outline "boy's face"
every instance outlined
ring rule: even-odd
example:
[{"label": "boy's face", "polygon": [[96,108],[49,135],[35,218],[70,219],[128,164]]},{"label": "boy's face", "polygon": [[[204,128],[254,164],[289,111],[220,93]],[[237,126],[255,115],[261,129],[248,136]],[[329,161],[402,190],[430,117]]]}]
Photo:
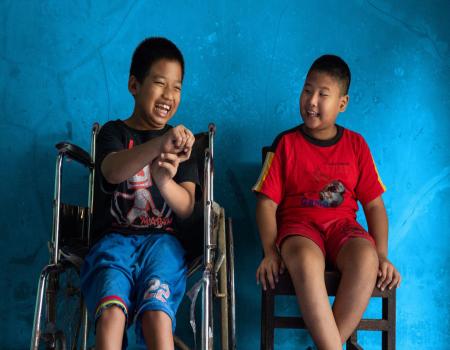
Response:
[{"label": "boy's face", "polygon": [[319,71],[311,71],[307,77],[300,97],[300,112],[307,132],[312,136],[321,139],[325,139],[334,137],[336,132],[335,123],[339,113],[345,111],[348,101],[348,95],[342,95],[339,83],[335,78],[326,73]]},{"label": "boy's face", "polygon": [[181,65],[175,60],[160,59],[153,64],[149,72],[142,83],[139,83],[134,76],[130,76],[128,86],[131,93],[135,98],[135,111],[140,118],[146,129],[162,129],[175,114],[181,99],[182,73]]}]

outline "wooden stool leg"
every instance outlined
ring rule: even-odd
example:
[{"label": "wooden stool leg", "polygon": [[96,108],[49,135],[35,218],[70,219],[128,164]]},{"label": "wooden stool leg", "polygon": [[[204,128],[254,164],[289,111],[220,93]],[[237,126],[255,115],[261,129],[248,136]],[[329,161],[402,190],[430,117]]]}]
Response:
[{"label": "wooden stool leg", "polygon": [[382,299],[382,318],[388,321],[388,331],[382,331],[382,350],[395,350],[396,336],[396,289],[393,289],[388,297]]},{"label": "wooden stool leg", "polygon": [[262,291],[261,326],[261,350],[273,350],[274,346],[274,316],[275,318],[274,296],[272,291]]},{"label": "wooden stool leg", "polygon": [[346,346],[347,350],[363,350],[363,349],[357,342],[357,331],[355,330],[354,332],[347,341],[346,343],[347,347]]}]

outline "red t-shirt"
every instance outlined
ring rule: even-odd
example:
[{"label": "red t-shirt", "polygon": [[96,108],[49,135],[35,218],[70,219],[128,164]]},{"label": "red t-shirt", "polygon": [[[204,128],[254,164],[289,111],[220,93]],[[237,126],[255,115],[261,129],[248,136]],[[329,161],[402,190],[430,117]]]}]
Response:
[{"label": "red t-shirt", "polygon": [[333,139],[324,141],[315,139],[304,133],[301,125],[282,133],[276,138],[266,155],[262,171],[253,191],[262,193],[278,204],[277,217],[278,235],[290,232],[295,232],[295,224],[305,219],[329,220],[339,218],[356,218],[357,200],[365,204],[380,196],[386,189],[379,176],[368,146],[362,136],[341,126],[337,126],[338,132]]}]

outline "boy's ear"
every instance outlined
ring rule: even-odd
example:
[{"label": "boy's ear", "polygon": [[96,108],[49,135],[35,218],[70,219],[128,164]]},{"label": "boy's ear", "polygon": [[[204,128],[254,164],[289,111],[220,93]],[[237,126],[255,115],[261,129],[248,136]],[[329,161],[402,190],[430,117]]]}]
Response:
[{"label": "boy's ear", "polygon": [[128,83],[128,89],[130,93],[134,96],[137,94],[139,86],[140,85],[137,79],[134,75],[130,75]]},{"label": "boy's ear", "polygon": [[344,112],[346,110],[349,100],[349,96],[348,94],[341,97],[340,96],[339,107],[339,112]]}]

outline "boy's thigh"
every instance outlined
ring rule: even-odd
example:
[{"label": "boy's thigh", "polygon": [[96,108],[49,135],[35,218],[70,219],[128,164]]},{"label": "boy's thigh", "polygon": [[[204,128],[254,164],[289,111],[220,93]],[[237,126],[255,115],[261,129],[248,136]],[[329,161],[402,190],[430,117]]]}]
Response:
[{"label": "boy's thigh", "polygon": [[361,239],[361,244],[370,250],[375,248],[375,242],[372,236],[354,219],[342,219],[337,221],[330,226],[326,235],[325,248],[331,262],[337,267],[337,259],[343,247],[353,239],[357,238]]},{"label": "boy's thigh", "polygon": [[133,308],[130,296],[132,292],[133,284],[129,257],[131,253],[135,248],[133,242],[128,237],[117,234],[111,234],[106,236],[95,245],[91,249],[85,260],[81,273],[81,278],[82,292],[88,309],[96,321],[99,318],[104,310],[114,305],[122,309],[127,319]]},{"label": "boy's thigh", "polygon": [[185,252],[180,243],[175,237],[167,234],[157,234],[150,237],[142,247],[139,260],[135,270],[136,286],[136,319],[138,320],[137,329],[142,313],[146,311],[163,311],[172,319],[172,328],[175,329],[175,314],[182,299],[186,288],[186,274],[187,270],[185,260]]},{"label": "boy's thigh", "polygon": [[318,227],[311,220],[304,220],[289,227],[289,231],[277,239],[279,248],[281,253],[288,256],[293,255],[302,255],[303,253],[308,254],[308,252],[314,253],[314,252],[318,253],[317,248],[319,249],[323,258],[325,255],[325,248],[323,236]]},{"label": "boy's thigh", "polygon": [[364,272],[366,274],[372,271],[378,271],[378,255],[374,244],[370,241],[361,237],[351,237],[350,239],[346,240],[340,249],[336,257],[336,266],[338,270],[342,272],[349,271],[357,271]]}]

